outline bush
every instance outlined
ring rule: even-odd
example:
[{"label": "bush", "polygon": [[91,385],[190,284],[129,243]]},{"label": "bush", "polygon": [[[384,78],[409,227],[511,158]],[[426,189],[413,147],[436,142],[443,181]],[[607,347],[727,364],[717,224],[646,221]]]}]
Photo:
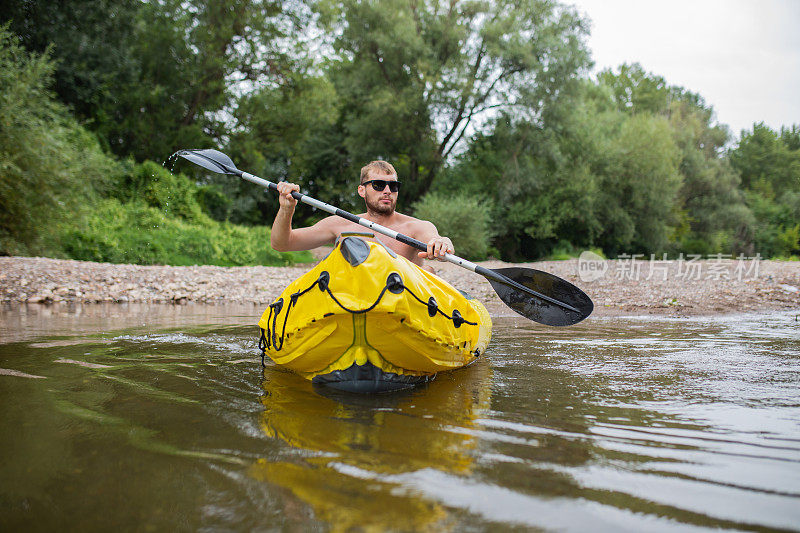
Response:
[{"label": "bush", "polygon": [[80,126],[48,91],[54,66],[48,57],[27,53],[4,27],[0,26],[0,255],[42,254],[59,255],[60,247],[54,236],[53,226],[66,219],[78,224],[85,207],[96,199],[96,191],[104,190],[108,179],[122,172],[120,165],[102,152],[95,137]]},{"label": "bush", "polygon": [[150,161],[146,161],[141,164],[136,165],[121,178],[115,195],[122,200],[136,202],[141,200],[149,206],[161,210],[165,215],[178,217],[188,221],[199,221],[203,216],[203,210],[197,198],[199,187],[183,174],[174,174],[162,166]]},{"label": "bush", "polygon": [[143,201],[135,201],[124,204],[115,199],[108,199],[100,202],[84,225],[64,228],[62,232],[62,244],[65,252],[74,259],[103,262],[122,263],[183,265],[207,264],[223,266],[262,265],[285,265],[312,260],[309,252],[276,252],[269,245],[269,229],[263,226],[247,227],[212,220],[202,213],[196,221],[188,221],[168,216],[162,211],[148,205]]},{"label": "bush", "polygon": [[437,228],[441,235],[449,237],[453,242],[457,255],[474,260],[480,260],[485,259],[489,250],[490,242],[494,235],[491,223],[491,209],[489,205],[475,197],[466,195],[446,195],[439,193],[429,193],[413,206],[414,215],[418,218],[431,221]]},{"label": "bush", "polygon": [[219,185],[207,185],[199,186],[196,197],[203,211],[216,220],[230,220],[231,210],[233,201],[223,192]]},{"label": "bush", "polygon": [[553,247],[550,253],[546,258],[547,260],[558,261],[567,260],[579,257],[582,250],[574,246],[568,241],[562,239]]},{"label": "bush", "polygon": [[789,258],[796,254],[800,253],[800,224],[797,224],[792,227],[786,229],[777,235],[777,240],[779,247],[779,256],[783,258]]}]

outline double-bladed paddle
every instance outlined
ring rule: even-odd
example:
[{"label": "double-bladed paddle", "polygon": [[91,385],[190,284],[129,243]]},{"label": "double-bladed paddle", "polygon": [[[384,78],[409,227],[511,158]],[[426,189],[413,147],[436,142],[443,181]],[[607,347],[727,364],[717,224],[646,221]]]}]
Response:
[{"label": "double-bladed paddle", "polygon": [[[491,270],[449,253],[444,256],[445,260],[477,273],[487,278],[502,301],[519,314],[538,323],[554,326],[565,326],[577,323],[590,315],[593,309],[593,302],[583,291],[566,281],[551,274],[533,269],[516,267]],[[277,184],[237,169],[234,163],[227,155],[212,149],[177,151],[177,155],[213,172],[238,176],[253,183],[277,191]],[[292,196],[297,200],[375,231],[422,251],[427,251],[427,244],[383,226],[303,194],[293,191]]]}]

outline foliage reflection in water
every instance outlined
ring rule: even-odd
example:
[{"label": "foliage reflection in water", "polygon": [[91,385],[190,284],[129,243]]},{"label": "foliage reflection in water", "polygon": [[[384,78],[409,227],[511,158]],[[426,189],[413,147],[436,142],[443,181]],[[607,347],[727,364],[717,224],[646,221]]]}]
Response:
[{"label": "foliage reflection in water", "polygon": [[427,387],[400,394],[368,397],[329,392],[272,365],[262,371],[256,355],[252,310],[144,308],[131,308],[128,322],[120,308],[112,325],[99,314],[77,317],[48,310],[45,321],[35,308],[2,310],[0,359],[0,529],[46,529],[70,524],[76,528],[197,528],[347,530],[351,528],[409,530],[514,529],[520,527],[569,530],[722,528],[798,530],[800,525],[800,326],[792,313],[702,319],[595,319],[568,329],[547,328],[515,319],[498,319],[490,351],[472,367],[440,375]]}]

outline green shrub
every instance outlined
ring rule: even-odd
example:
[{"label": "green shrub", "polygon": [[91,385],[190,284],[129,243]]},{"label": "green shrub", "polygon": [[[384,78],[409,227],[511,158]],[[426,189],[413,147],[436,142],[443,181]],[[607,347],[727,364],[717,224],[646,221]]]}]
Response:
[{"label": "green shrub", "polygon": [[183,174],[174,174],[162,166],[150,161],[146,161],[135,166],[120,179],[115,196],[126,201],[141,201],[152,207],[159,209],[169,216],[175,216],[188,221],[199,221],[203,215],[203,210],[197,199],[199,187]]},{"label": "green shrub", "polygon": [[309,252],[275,252],[269,245],[269,229],[263,226],[253,227],[238,226],[227,222],[216,222],[201,213],[195,222],[165,215],[162,210],[149,206],[143,201],[135,201],[123,204],[114,198],[99,202],[93,213],[83,225],[66,227],[62,231],[62,245],[66,254],[74,259],[118,263],[186,265],[205,264],[225,266],[256,265],[285,265],[312,260]]},{"label": "green shrub", "polygon": [[40,56],[26,52],[4,26],[0,26],[0,255],[44,254],[59,255],[60,248],[52,227],[62,221],[78,222],[85,207],[97,198],[97,191],[105,191],[107,180],[121,172],[120,164],[102,152],[95,137],[77,123],[68,113],[65,107],[56,101],[48,91],[54,66],[47,56]]},{"label": "green shrub", "polygon": [[791,257],[800,252],[800,224],[796,224],[795,226],[785,229],[777,234],[777,242],[779,246],[779,256],[783,258]]},{"label": "green shrub", "polygon": [[417,218],[431,221],[437,228],[440,234],[449,237],[453,242],[457,255],[474,260],[480,260],[485,259],[489,250],[490,242],[494,235],[491,224],[491,209],[489,205],[475,197],[464,195],[446,195],[439,193],[429,193],[413,206],[414,213]]},{"label": "green shrub", "polygon": [[233,202],[230,197],[225,194],[217,184],[199,186],[196,197],[198,202],[205,213],[215,220],[229,220]]},{"label": "green shrub", "polygon": [[574,246],[569,241],[563,240],[559,240],[550,253],[546,258],[548,260],[559,261],[572,259],[578,257],[582,251]]}]

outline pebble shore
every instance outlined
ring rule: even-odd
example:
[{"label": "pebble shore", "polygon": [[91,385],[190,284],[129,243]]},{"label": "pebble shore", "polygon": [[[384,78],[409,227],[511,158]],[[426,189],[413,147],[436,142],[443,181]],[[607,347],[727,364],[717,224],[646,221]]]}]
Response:
[{"label": "pebble shore", "polygon": [[[703,260],[690,263],[678,261],[659,262],[611,260],[598,264],[604,275],[579,275],[579,260],[511,264],[489,260],[480,264],[488,268],[518,266],[538,269],[557,275],[582,288],[595,302],[595,315],[648,315],[681,316],[773,310],[800,309],[800,262],[762,261],[739,264],[735,259],[726,261]],[[216,304],[250,304],[262,307],[273,301],[290,282],[311,268],[313,263],[286,267],[142,266],[24,257],[0,257],[0,302],[7,304],[111,303]],[[514,314],[503,305],[485,278],[448,263],[431,262],[438,274],[456,287],[470,293],[485,303],[494,316]],[[315,257],[322,257],[326,250],[316,250]]]}]

